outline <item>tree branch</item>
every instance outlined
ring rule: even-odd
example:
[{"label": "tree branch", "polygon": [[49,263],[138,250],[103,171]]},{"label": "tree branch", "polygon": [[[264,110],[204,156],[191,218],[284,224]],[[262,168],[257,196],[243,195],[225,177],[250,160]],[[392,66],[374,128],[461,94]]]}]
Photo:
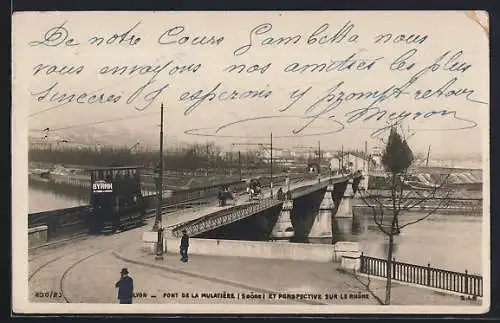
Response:
[{"label": "tree branch", "polygon": [[449,196],[451,192],[451,191],[448,190],[447,192],[447,196],[441,199],[439,203],[423,217],[420,218],[414,221],[409,222],[404,224],[400,226],[400,229],[402,229],[407,226],[417,223],[427,218],[431,215],[435,213],[436,211],[444,206],[449,206],[450,202]]},{"label": "tree branch", "polygon": [[378,226],[379,230],[383,232],[384,234],[389,235],[390,233],[383,228],[383,221],[384,215],[383,204],[375,198],[374,200],[380,205],[380,212],[381,218],[380,223],[377,219],[377,210],[376,206],[372,205],[375,203],[372,203],[368,202],[364,196],[361,196],[362,201],[366,204],[365,205],[371,208],[373,213],[373,218],[376,225]]},{"label": "tree branch", "polygon": [[419,199],[421,200],[419,200],[413,204],[409,203],[405,203],[404,210],[408,211],[420,205],[426,201],[427,201],[435,197],[437,192],[444,186],[446,180],[449,176],[449,173],[448,175],[444,181],[439,185],[435,185],[432,191],[426,196]]}]

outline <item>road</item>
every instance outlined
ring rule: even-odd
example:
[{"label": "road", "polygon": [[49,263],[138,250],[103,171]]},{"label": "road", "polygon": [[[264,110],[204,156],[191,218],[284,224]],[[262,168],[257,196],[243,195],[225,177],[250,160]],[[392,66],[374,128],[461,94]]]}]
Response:
[{"label": "road", "polygon": [[[221,299],[215,297],[224,295],[207,295],[201,299],[202,293],[224,293],[228,296],[252,292],[245,288],[236,286],[232,284],[201,277],[196,277],[178,272],[169,272],[161,269],[125,263],[113,255],[113,251],[132,245],[140,245],[141,235],[146,228],[142,227],[111,236],[94,236],[77,239],[58,246],[35,249],[29,256],[29,302],[56,303],[117,303],[116,292],[114,285],[119,278],[119,273],[122,267],[126,266],[133,275],[136,296],[133,302],[142,303],[221,304]],[[264,304],[268,303],[277,304],[277,301],[250,299],[230,299],[231,304]],[[180,292],[186,293],[191,297],[187,298],[181,297]],[[283,300],[278,303],[295,303],[290,300]],[[193,298],[197,294],[201,297]],[[148,226],[152,225],[151,220]]]}]

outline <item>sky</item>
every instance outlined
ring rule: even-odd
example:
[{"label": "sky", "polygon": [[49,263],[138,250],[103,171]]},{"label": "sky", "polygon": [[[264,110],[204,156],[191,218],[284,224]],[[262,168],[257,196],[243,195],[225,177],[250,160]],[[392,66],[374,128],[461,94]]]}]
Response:
[{"label": "sky", "polygon": [[[444,12],[203,12],[95,13],[91,16],[80,13],[17,14],[14,18],[13,107],[23,111],[21,119],[27,121],[30,135],[68,138],[95,133],[97,138],[104,133],[130,139],[130,144],[135,144],[134,136],[152,144],[158,142],[161,103],[165,106],[164,126],[166,138],[178,141],[212,141],[223,147],[230,147],[232,143],[269,143],[272,132],[275,147],[317,146],[320,141],[322,149],[364,149],[365,140],[370,148],[379,145],[386,134],[376,135],[378,130],[395,123],[399,115],[401,127],[415,151],[424,152],[430,144],[435,154],[454,155],[480,154],[487,144],[489,83],[488,38],[481,26],[462,12]],[[121,96],[117,103],[96,103],[56,102],[62,93],[82,95],[82,102],[92,94]],[[196,36],[219,39],[220,44],[189,44]],[[229,72],[224,69],[232,64],[244,64],[251,72]],[[90,44],[88,40],[94,35],[105,37],[102,45]],[[390,33],[391,41],[376,43],[377,35]],[[314,70],[314,64],[330,65],[330,71]],[[122,75],[107,74],[117,66],[127,72]],[[64,74],[71,65],[78,73]],[[320,39],[331,40],[337,34],[337,40],[319,44]],[[411,41],[395,41],[402,34]],[[121,41],[119,36],[135,26]],[[256,98],[246,91],[260,92]],[[292,67],[303,72],[291,72]],[[131,73],[134,66],[142,67]],[[424,92],[429,98],[421,98]]]}]

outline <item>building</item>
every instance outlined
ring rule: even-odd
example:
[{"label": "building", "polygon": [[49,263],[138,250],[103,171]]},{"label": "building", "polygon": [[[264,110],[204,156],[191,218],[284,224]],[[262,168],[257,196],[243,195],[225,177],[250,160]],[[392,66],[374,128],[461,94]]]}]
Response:
[{"label": "building", "polygon": [[370,156],[363,156],[366,154],[358,152],[349,151],[342,153],[337,153],[334,157],[330,159],[330,168],[332,171],[336,171],[344,167],[344,168],[352,170],[352,171],[361,170],[365,173],[367,173],[369,168],[376,166],[376,161]]}]

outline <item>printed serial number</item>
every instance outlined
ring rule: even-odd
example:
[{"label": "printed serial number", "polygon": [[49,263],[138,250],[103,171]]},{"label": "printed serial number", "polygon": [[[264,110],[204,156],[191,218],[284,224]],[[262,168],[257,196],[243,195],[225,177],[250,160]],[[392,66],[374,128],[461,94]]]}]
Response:
[{"label": "printed serial number", "polygon": [[35,292],[35,297],[42,298],[58,298],[63,297],[63,296],[62,292],[57,292],[51,291],[49,292]]}]

